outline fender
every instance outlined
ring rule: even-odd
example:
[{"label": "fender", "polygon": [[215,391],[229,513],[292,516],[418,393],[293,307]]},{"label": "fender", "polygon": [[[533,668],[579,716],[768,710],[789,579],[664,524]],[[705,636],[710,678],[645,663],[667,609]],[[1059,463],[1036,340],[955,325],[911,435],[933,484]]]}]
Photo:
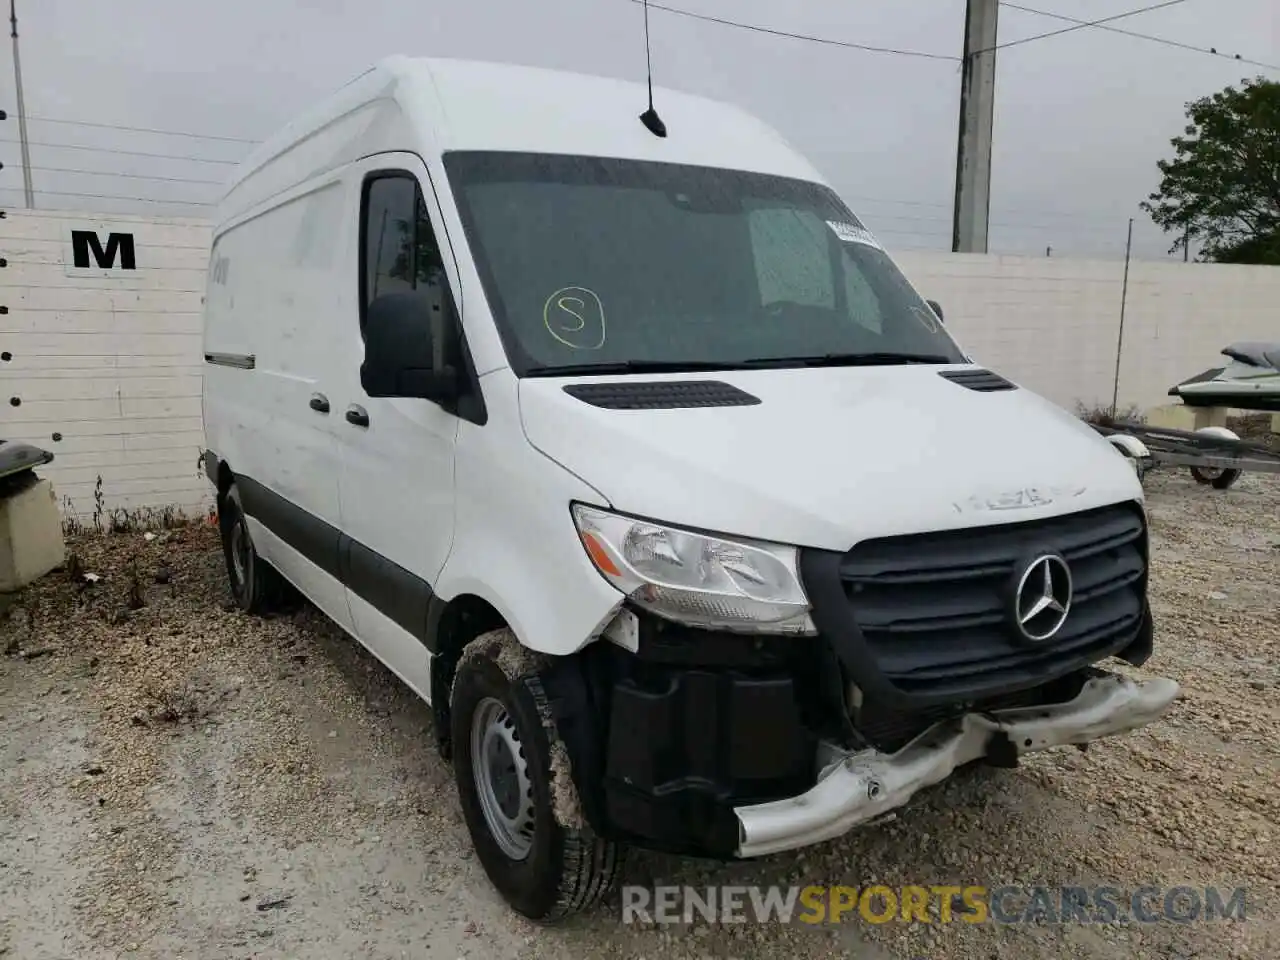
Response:
[{"label": "fender", "polygon": [[569,505],[576,500],[611,509],[613,505],[590,484],[531,446],[521,423],[517,378],[505,368],[482,377],[491,415],[484,426],[461,422],[455,453],[455,533],[453,546],[432,590],[443,601],[470,594],[484,600],[500,614],[524,647],[552,655],[570,655],[597,638],[622,604],[624,597],[593,566],[577,532]]}]

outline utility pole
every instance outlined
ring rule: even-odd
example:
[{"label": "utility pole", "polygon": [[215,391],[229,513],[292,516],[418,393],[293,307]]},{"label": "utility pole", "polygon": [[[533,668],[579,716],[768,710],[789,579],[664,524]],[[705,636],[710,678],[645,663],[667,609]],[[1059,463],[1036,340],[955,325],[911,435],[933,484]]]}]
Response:
[{"label": "utility pole", "polygon": [[1127,293],[1131,256],[1134,219],[1130,218],[1128,222],[1128,228],[1120,310],[1119,324],[1114,378],[1113,383],[1113,396],[1111,408],[1111,417],[1115,418],[1118,402],[1118,390],[1120,375],[1126,307],[1127,303]]},{"label": "utility pole", "polygon": [[34,195],[32,181],[29,143],[28,139],[20,63],[18,24],[16,13],[16,0],[10,0],[10,13],[11,33],[15,79],[16,106],[18,116],[20,148],[22,162],[25,204],[28,209],[34,208]]},{"label": "utility pole", "polygon": [[997,30],[999,0],[967,0],[962,71],[953,229],[953,252],[987,253],[988,248],[988,231],[995,90]]}]

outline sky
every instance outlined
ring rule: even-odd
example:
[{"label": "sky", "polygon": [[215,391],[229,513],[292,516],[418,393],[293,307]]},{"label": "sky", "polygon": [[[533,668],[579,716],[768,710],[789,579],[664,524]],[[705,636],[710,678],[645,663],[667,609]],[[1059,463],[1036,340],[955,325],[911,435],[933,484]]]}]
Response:
[{"label": "sky", "polygon": [[[210,4],[164,0],[17,0],[23,78],[37,207],[204,217],[239,159],[259,140],[384,56],[395,53],[504,61],[644,80],[643,10],[632,0],[224,0]],[[949,250],[965,0],[654,0],[664,6],[792,33],[943,55],[947,60],[884,54],[782,37],[654,10],[650,12],[655,83],[740,104],[764,119],[807,155],[855,212],[893,249]],[[1169,139],[1183,131],[1186,102],[1260,74],[1280,81],[1280,71],[1089,27],[998,51],[990,247],[992,253],[1123,258],[1129,217],[1135,217],[1133,256],[1163,259],[1171,242],[1137,206],[1158,184],[1157,160],[1171,155]],[[1181,0],[1171,6],[1115,22],[1112,26],[1280,66],[1280,4],[1273,0]],[[0,104],[10,115],[0,126],[0,206],[23,204],[11,53],[0,51]],[[1095,21],[1157,0],[1025,0],[1035,10]],[[1004,44],[1071,25],[1002,5],[998,41]],[[146,133],[124,126],[206,136]]]}]

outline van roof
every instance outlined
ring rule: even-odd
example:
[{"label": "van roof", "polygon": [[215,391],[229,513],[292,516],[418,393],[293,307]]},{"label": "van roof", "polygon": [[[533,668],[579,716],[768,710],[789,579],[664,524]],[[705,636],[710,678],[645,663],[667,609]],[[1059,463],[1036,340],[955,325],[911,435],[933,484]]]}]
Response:
[{"label": "van roof", "polygon": [[364,72],[261,144],[239,167],[220,206],[220,221],[235,218],[272,196],[352,160],[382,151],[415,151],[429,163],[451,150],[498,150],[630,158],[720,167],[820,180],[818,173],[771,128],[735,106],[664,88],[654,89],[654,106],[667,125],[668,137],[655,137],[637,119],[649,102],[646,84],[535,67],[464,60],[391,56]]}]

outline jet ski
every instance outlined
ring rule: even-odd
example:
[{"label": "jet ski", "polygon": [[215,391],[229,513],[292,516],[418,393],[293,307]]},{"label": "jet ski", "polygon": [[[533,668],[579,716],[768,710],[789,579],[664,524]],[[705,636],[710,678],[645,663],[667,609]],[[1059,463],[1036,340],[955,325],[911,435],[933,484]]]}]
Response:
[{"label": "jet ski", "polygon": [[1167,395],[1180,398],[1185,405],[1196,407],[1224,407],[1265,412],[1280,412],[1280,342],[1237,342],[1220,350],[1231,362],[1224,366],[1207,370],[1170,388]]},{"label": "jet ski", "polygon": [[7,441],[0,438],[0,499],[16,494],[36,482],[35,468],[54,460],[54,455],[50,452],[25,443]]}]

